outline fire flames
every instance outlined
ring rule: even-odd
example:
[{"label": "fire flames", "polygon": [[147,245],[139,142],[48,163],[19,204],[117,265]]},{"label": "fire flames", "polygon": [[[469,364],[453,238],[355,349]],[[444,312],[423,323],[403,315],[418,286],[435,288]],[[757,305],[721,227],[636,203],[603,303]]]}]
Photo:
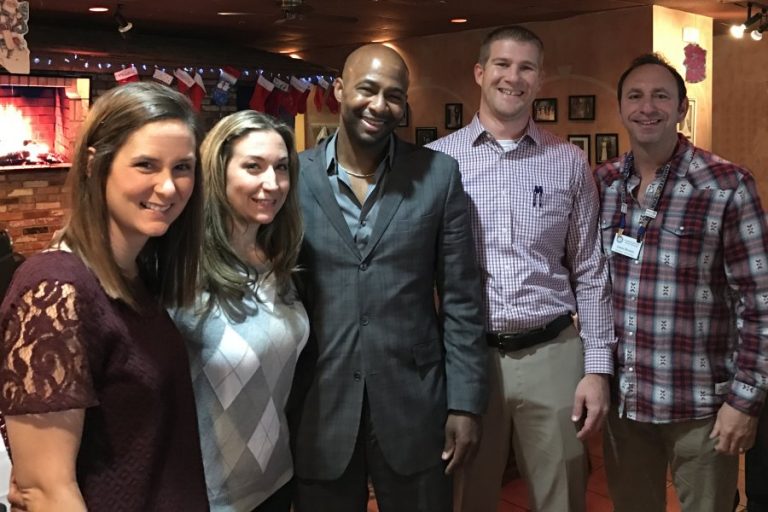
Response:
[{"label": "fire flames", "polygon": [[21,112],[12,105],[0,106],[0,165],[36,165],[58,163],[63,161],[60,157],[50,152],[48,145],[43,143],[38,143],[32,140],[32,128],[29,121],[25,119]]}]

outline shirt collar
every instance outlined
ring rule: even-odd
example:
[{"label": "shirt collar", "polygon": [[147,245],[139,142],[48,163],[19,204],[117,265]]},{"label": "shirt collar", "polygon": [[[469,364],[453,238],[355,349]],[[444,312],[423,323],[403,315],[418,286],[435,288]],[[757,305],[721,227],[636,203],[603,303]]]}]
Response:
[{"label": "shirt collar", "polygon": [[[492,141],[498,143],[494,136],[483,126],[479,118],[479,113],[476,113],[468,127],[468,134],[474,146],[486,141]],[[542,138],[541,130],[530,117],[528,123],[524,132],[518,141],[521,142],[528,137],[535,145],[540,145]]]},{"label": "shirt collar", "polygon": [[[686,153],[690,150],[694,152],[695,148],[689,140],[689,139],[680,133],[676,134],[678,138],[677,144],[670,159],[657,169],[657,175],[666,164],[667,163],[671,163],[671,172],[675,174],[678,177],[684,177],[687,173],[690,166],[685,164],[686,160]],[[624,168],[625,161],[631,150],[622,155],[619,162],[618,169],[620,174]]]},{"label": "shirt collar", "polygon": [[[327,171],[328,175],[333,175],[337,173],[337,162],[336,153],[338,129],[331,137],[328,142],[325,150],[325,154],[327,165]],[[387,168],[391,168],[394,160],[395,144],[395,139],[394,135],[390,135],[389,138],[387,153],[384,159],[387,164]]]}]

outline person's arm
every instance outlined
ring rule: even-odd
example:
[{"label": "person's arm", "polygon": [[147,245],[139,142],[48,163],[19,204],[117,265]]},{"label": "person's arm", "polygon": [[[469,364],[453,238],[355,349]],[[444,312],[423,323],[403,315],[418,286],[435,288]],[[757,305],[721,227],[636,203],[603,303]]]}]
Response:
[{"label": "person's arm", "polygon": [[488,390],[488,359],[481,308],[481,284],[469,218],[467,201],[462,185],[457,163],[450,157],[450,166],[447,170],[451,180],[444,207],[444,217],[438,246],[436,282],[443,328],[443,338],[446,354],[447,400],[449,414],[445,430],[446,436],[443,459],[449,462],[446,472],[450,473],[470,461],[476,451],[480,436],[480,415],[486,411]]},{"label": "person's arm", "polygon": [[726,401],[718,413],[711,437],[718,438],[716,449],[722,453],[736,454],[749,448],[753,445],[757,420],[768,389],[768,226],[752,176],[744,173],[742,179],[726,208],[722,229],[724,267],[728,284],[739,298],[736,310],[737,322],[740,326],[735,361],[736,371]]},{"label": "person's arm", "polygon": [[83,427],[84,409],[75,409],[66,411],[5,417],[13,462],[13,473],[15,481],[15,499],[24,504],[22,510],[33,512],[41,511],[74,512],[86,511],[86,507],[77,484],[75,468]]},{"label": "person's arm", "polygon": [[588,164],[585,159],[579,159],[573,164],[579,167],[576,173],[574,201],[566,241],[566,260],[569,268],[579,316],[580,334],[584,344],[585,375],[576,388],[571,419],[578,424],[583,420],[583,424],[579,426],[578,438],[583,440],[599,430],[610,406],[609,379],[613,372],[613,352],[616,341],[614,331],[610,284],[607,264],[602,253],[598,228],[599,210],[599,195]]}]

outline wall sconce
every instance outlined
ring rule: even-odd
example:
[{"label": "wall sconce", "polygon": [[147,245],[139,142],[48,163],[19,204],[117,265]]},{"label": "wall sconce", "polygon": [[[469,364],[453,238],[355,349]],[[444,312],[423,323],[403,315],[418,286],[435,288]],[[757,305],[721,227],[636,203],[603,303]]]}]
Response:
[{"label": "wall sconce", "polygon": [[[741,39],[748,28],[756,23],[760,22],[766,15],[768,8],[760,4],[750,2],[748,5],[747,18],[744,23],[737,25],[732,25],[729,30],[731,35],[735,38]],[[762,37],[762,30],[758,29],[753,31],[751,37],[755,40],[760,40]],[[760,11],[752,14],[752,7],[760,7]],[[754,35],[757,31],[760,35]],[[764,23],[761,28],[765,25]]]},{"label": "wall sconce", "polygon": [[683,27],[683,34],[682,38],[683,42],[691,44],[699,44],[700,38],[700,32],[698,28],[694,27]]},{"label": "wall sconce", "polygon": [[118,27],[117,29],[120,34],[124,37],[126,37],[126,34],[133,28],[133,24],[125,19],[121,12],[123,5],[118,3],[117,6],[114,17]]}]

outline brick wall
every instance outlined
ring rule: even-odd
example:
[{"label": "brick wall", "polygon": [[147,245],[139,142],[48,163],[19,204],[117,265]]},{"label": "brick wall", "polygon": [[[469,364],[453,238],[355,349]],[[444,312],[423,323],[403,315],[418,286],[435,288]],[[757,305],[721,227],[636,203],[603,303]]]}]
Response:
[{"label": "brick wall", "polygon": [[39,251],[47,247],[55,231],[63,226],[65,212],[64,205],[64,186],[68,169],[67,167],[35,170],[8,170],[0,173],[0,225],[8,231],[12,238],[15,251],[28,255]]}]

